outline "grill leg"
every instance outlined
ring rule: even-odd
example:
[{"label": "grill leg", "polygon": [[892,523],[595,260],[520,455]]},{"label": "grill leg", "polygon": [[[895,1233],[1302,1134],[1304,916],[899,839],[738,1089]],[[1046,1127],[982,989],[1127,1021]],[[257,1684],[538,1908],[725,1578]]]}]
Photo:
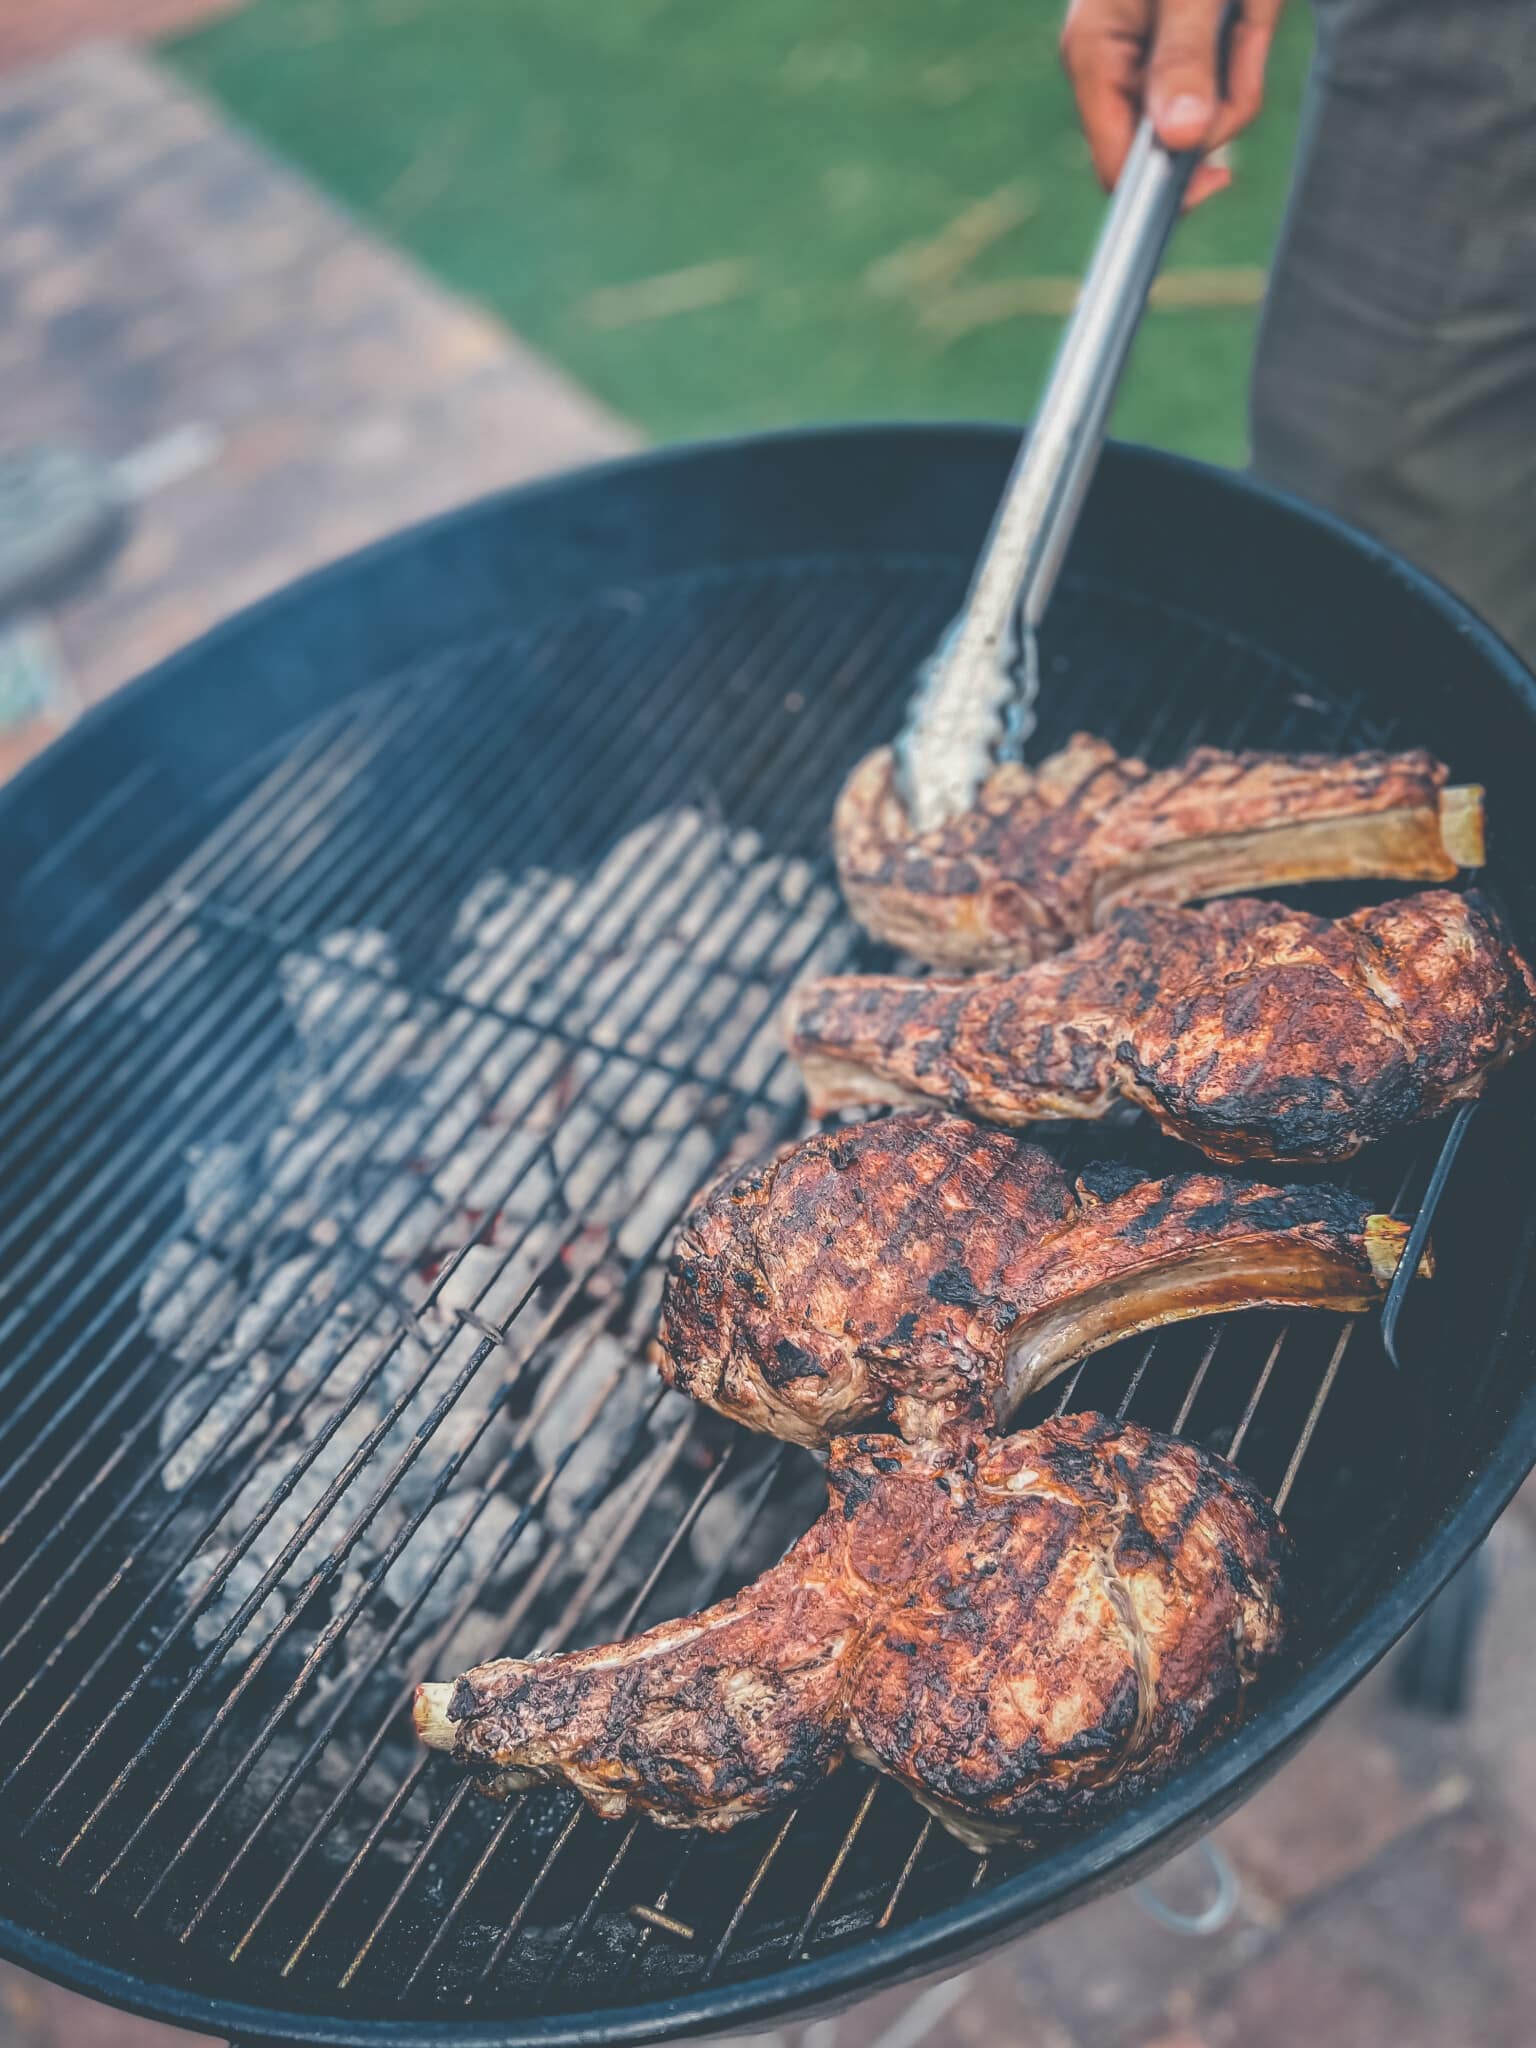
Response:
[{"label": "grill leg", "polygon": [[1401,1703],[1444,1717],[1459,1717],[1466,1708],[1478,1624],[1488,1596],[1488,1563],[1481,1545],[1435,1598],[1408,1635],[1394,1669],[1394,1687]]}]

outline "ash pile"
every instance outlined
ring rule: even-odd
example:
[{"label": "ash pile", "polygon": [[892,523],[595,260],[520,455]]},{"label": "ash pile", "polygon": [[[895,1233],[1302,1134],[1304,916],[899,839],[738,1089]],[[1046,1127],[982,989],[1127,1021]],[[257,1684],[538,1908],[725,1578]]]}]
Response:
[{"label": "ash pile", "polygon": [[585,880],[541,870],[483,876],[458,907],[437,973],[406,980],[385,932],[340,929],[278,963],[291,1046],[256,1134],[212,1141],[188,1159],[183,1220],[148,1269],[138,1298],[144,1333],[163,1355],[158,1453],[164,1528],[154,1556],[176,1572],[151,1654],[214,1689],[298,1671],[322,1629],[335,1640],[297,1682],[259,1776],[264,1797],[301,1747],[347,1711],[394,1712],[402,1672],[595,1639],[623,1622],[640,1589],[666,1599],[665,1567],[696,1575],[718,1563],[749,1513],[750,1472],[704,1488],[728,1438],[646,1364],[671,1229],[701,1182],[799,1128],[798,1084],[780,1048],[777,1007],[792,980],[841,965],[848,945],[835,892],[805,861],[769,855],[756,835],[675,808],[626,835]]}]

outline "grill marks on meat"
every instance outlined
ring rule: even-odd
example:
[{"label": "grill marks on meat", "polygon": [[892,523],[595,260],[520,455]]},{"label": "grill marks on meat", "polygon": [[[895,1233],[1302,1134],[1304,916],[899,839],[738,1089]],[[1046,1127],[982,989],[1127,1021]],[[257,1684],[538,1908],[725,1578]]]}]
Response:
[{"label": "grill marks on meat", "polygon": [[1477,895],[1436,890],[1333,920],[1246,898],[1192,910],[1135,906],[1113,913],[1106,929],[1055,957],[1014,973],[963,980],[839,977],[807,984],[792,996],[786,1030],[817,1115],[851,1103],[936,1101],[999,1124],[1019,1125],[1040,1117],[1100,1117],[1120,1098],[1144,1107],[1163,1129],[1219,1159],[1325,1160],[1346,1158],[1398,1126],[1425,1120],[1480,1092],[1489,1074],[1536,1038],[1536,981],[1491,908]]},{"label": "grill marks on meat", "polygon": [[1245,1690],[1282,1644],[1285,1536],[1269,1505],[1233,1467],[1185,1442],[1080,1414],[1001,1441],[911,1446],[887,1437],[842,1438],[828,1455],[829,1509],[771,1572],[718,1606],[621,1643],[536,1661],[503,1660],[418,1690],[414,1715],[420,1738],[479,1771],[499,1796],[543,1779],[569,1783],[605,1818],[641,1811],[663,1825],[721,1831],[801,1795],[851,1754],[896,1778],[972,1847],[1096,1819],[1158,1780],[1237,1717]]},{"label": "grill marks on meat", "polygon": [[1370,878],[1441,882],[1483,862],[1481,789],[1447,787],[1447,770],[1426,752],[1288,755],[1197,749],[1176,767],[1156,772],[1081,733],[1037,767],[1005,763],[988,777],[972,810],[929,833],[914,833],[897,787],[891,750],[881,748],[858,765],[839,796],[833,838],[844,893],[853,916],[872,934],[930,964],[953,969],[1018,967],[1058,951],[1102,925],[1116,906],[1129,901],[1176,903],[1313,881]]},{"label": "grill marks on meat", "polygon": [[1074,1362],[1113,1341],[1175,1320],[1262,1304],[1358,1311],[1378,1302],[1400,1259],[1408,1228],[1334,1186],[1275,1188],[1202,1173],[1145,1181],[1120,1166],[1087,1170],[1073,1184],[1045,1150],[959,1117],[911,1113],[816,1136],[764,1163],[727,1177],[701,1197],[686,1219],[669,1267],[654,1355],[668,1383],[754,1429],[815,1446],[842,1430],[889,1419],[909,1439],[1004,1422],[1023,1398]]}]

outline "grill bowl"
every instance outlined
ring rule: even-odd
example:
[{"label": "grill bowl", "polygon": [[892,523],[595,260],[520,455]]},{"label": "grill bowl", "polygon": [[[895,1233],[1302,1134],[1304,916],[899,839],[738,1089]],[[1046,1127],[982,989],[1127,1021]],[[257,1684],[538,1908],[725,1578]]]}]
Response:
[{"label": "grill bowl", "polygon": [[[1046,1850],[976,1861],[930,1830],[896,1789],[846,1768],[804,1812],[705,1843],[601,1824],[551,1793],[508,1815],[461,1796],[451,1767],[430,1763],[398,1809],[390,1799],[411,1764],[394,1695],[428,1653],[387,1647],[376,1598],[326,1562],[389,1478],[393,1441],[362,1466],[304,1568],[314,1593],[263,1670],[175,1650],[153,1428],[167,1372],[135,1309],[143,1270],[182,1216],[189,1147],[267,1130],[293,1039],[276,993],[278,965],[346,925],[387,929],[403,982],[467,1030],[478,1013],[443,993],[444,931],[485,870],[539,867],[592,884],[666,812],[688,809],[682,858],[749,830],[759,859],[825,868],[826,817],[846,767],[898,723],[909,670],[956,607],[1017,439],[1005,430],[903,428],[800,435],[640,459],[477,506],[313,578],[200,643],[85,721],[0,797],[4,1299],[0,1319],[0,1714],[8,1714],[1,1949],[97,1995],[215,2032],[268,2040],[634,2040],[739,2027],[950,1963],[1156,1861],[1231,1805],[1384,1650],[1478,1541],[1536,1456],[1529,1081],[1516,1069],[1472,1126],[1435,1224],[1441,1277],[1409,1298],[1394,1375],[1370,1326],[1258,1315],[1179,1332],[1096,1359],[1070,1396],[1228,1447],[1285,1505],[1301,1550],[1300,1654],[1245,1727],[1115,1823]],[[1044,641],[1042,750],[1081,724],[1161,761],[1203,741],[1329,748],[1424,743],[1490,791],[1492,882],[1528,949],[1536,938],[1530,806],[1536,697],[1520,665],[1454,602],[1371,543],[1232,476],[1120,447],[1107,454]],[[788,1541],[812,1511],[798,1454],[703,1429],[703,1449],[668,1410],[616,1483],[707,1491],[727,1449],[764,1542]],[[744,1131],[798,1127],[784,1074],[728,1057],[727,1027],[709,1017],[654,1070],[704,1104],[716,1152]],[[710,1569],[665,1519],[640,1517],[629,1539],[647,1574],[629,1604],[640,1627],[730,1584],[739,1530]],[[515,1649],[612,1625],[556,1572],[554,1607],[507,1592]],[[1359,1161],[1360,1185],[1411,1207],[1428,1179],[1440,1132]],[[795,971],[787,915],[743,983],[765,1019]],[[1073,1133],[1066,1156],[1180,1157],[1134,1127]],[[637,1342],[666,1216],[617,1273]],[[545,1278],[529,1307],[554,1325],[526,1379],[547,1379],[576,1343]],[[877,960],[833,914],[814,935],[817,960]],[[551,1027],[612,1069],[612,1039],[562,1010]],[[346,1701],[356,1642],[374,1644],[375,1668]],[[692,1929],[687,1940],[631,1914],[647,1903]],[[522,1026],[489,1005],[493,1052]]]}]

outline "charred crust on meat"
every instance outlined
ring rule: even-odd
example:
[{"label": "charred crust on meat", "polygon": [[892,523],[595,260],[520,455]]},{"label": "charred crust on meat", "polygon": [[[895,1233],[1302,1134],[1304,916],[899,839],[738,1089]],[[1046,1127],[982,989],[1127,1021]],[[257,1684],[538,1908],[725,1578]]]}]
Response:
[{"label": "charred crust on meat", "polygon": [[836,1103],[923,1099],[961,1104],[980,1120],[1012,1126],[1042,1115],[1100,1117],[1119,1101],[1139,1106],[1171,1134],[1220,1159],[1342,1160],[1401,1125],[1428,1119],[1481,1091],[1492,1073],[1536,1039],[1536,983],[1506,930],[1484,903],[1449,891],[1431,890],[1334,920],[1244,898],[1222,899],[1196,911],[1158,906],[1110,913],[1101,929],[1058,957],[968,982],[865,977],[815,983],[789,1039],[813,1087],[831,1086]]},{"label": "charred crust on meat", "polygon": [[1120,1166],[1088,1166],[1073,1185],[1050,1154],[1010,1134],[936,1111],[906,1112],[838,1133],[836,1169],[824,1135],[780,1155],[766,1199],[742,1207],[728,1181],[704,1196],[688,1217],[663,1295],[655,1356],[668,1382],[749,1426],[810,1445],[883,1421],[916,1440],[951,1429],[996,1428],[1027,1393],[1117,1335],[1184,1316],[1266,1302],[1357,1311],[1380,1299],[1402,1250],[1393,1219],[1372,1217],[1357,1196],[1329,1184],[1282,1188],[1215,1174],[1180,1174],[1149,1182]]},{"label": "charred crust on meat", "polygon": [[962,1267],[946,1266],[932,1275],[927,1284],[927,1292],[932,1299],[945,1305],[977,1310],[987,1305],[989,1297],[979,1291],[973,1279]]},{"label": "charred crust on meat", "polygon": [[[765,1375],[778,1386],[790,1380],[805,1378],[826,1378],[826,1368],[819,1364],[814,1355],[787,1338],[780,1338],[773,1348],[773,1366],[765,1365]],[[765,1294],[757,1305],[767,1306],[767,1298]]]},{"label": "charred crust on meat", "polygon": [[1079,1170],[1076,1185],[1081,1195],[1093,1201],[1108,1202],[1128,1193],[1142,1183],[1144,1177],[1136,1168],[1123,1162],[1099,1161],[1087,1164]]}]

